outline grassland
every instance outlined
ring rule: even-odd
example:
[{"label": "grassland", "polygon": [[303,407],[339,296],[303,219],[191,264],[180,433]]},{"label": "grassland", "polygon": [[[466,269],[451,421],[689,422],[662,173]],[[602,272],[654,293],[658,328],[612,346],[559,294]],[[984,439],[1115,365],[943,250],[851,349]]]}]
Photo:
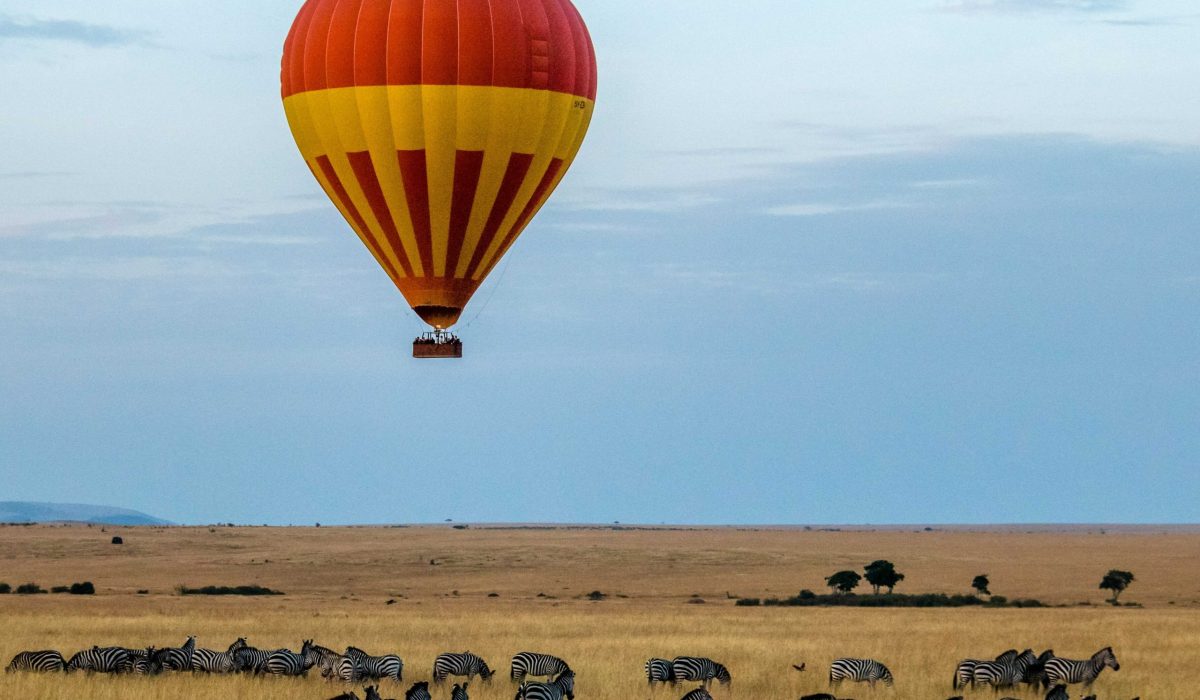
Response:
[{"label": "grassland", "polygon": [[[1200,534],[1190,529],[932,531],[687,530],[371,528],[229,528],[113,529],[38,526],[0,528],[0,581],[54,585],[89,579],[97,585],[97,596],[0,596],[0,656],[29,648],[79,649],[94,644],[179,644],[187,634],[198,634],[202,645],[222,647],[241,635],[260,647],[297,646],[307,637],[334,647],[354,643],[377,652],[398,652],[406,659],[405,687],[385,688],[385,697],[401,697],[408,682],[428,677],[432,659],[439,651],[472,649],[506,672],[510,654],[525,649],[558,652],[577,668],[580,700],[638,697],[666,700],[683,695],[683,689],[649,691],[641,677],[641,663],[650,655],[701,654],[721,659],[732,669],[735,683],[714,693],[718,700],[755,697],[789,699],[824,689],[827,663],[838,655],[870,656],[887,662],[898,678],[894,691],[844,688],[843,696],[945,699],[954,662],[964,656],[986,656],[1012,646],[1052,647],[1062,655],[1085,656],[1101,646],[1113,645],[1123,666],[1118,674],[1107,670],[1095,688],[1101,698],[1181,699],[1194,696],[1189,678],[1170,669],[1195,661],[1200,635]],[[887,557],[908,575],[901,591],[962,592],[974,574],[990,573],[995,593],[1067,606],[1043,610],[894,610],[738,608],[728,596],[786,596],[804,588],[819,589],[824,574]],[[180,677],[147,679],[13,676],[0,677],[0,699],[94,698],[98,700],[324,699],[341,690],[315,678],[304,680]],[[286,596],[266,598],[180,597],[173,591],[178,586],[257,584],[288,592]],[[1117,609],[1102,605],[1099,577],[1113,567],[1132,569],[1139,579],[1123,597],[1146,607]],[[472,684],[472,700],[509,700],[513,688],[500,675],[490,685]],[[803,660],[811,669],[802,675],[789,667]],[[608,595],[602,602],[586,599],[596,589]],[[109,545],[112,534],[122,534],[125,546]]]}]

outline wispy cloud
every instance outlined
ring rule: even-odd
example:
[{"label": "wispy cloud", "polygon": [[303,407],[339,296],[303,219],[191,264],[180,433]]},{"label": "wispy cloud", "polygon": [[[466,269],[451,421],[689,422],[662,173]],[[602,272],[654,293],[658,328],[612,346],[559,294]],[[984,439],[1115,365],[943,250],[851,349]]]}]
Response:
[{"label": "wispy cloud", "polygon": [[806,217],[831,215],[856,212],[877,210],[910,208],[914,204],[907,202],[889,199],[863,202],[851,203],[839,203],[819,202],[801,203],[767,208],[767,213],[774,216]]},{"label": "wispy cloud", "polygon": [[21,18],[0,14],[0,43],[7,41],[54,41],[72,43],[101,48],[131,46],[152,46],[150,33],[140,30],[115,27],[68,20]]}]

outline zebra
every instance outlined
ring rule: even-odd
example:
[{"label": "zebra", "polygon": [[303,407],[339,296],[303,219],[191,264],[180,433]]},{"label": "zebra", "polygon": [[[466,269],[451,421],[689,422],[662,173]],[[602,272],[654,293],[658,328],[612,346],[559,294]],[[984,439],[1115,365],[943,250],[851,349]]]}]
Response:
[{"label": "zebra", "polygon": [[275,651],[260,650],[254,647],[246,646],[234,652],[233,656],[234,666],[234,670],[238,672],[251,672],[255,674],[264,672],[266,662]]},{"label": "zebra", "polygon": [[684,695],[681,700],[713,700],[711,694],[702,686],[691,691]]},{"label": "zebra", "polygon": [[349,691],[351,692],[346,692],[334,697],[328,700],[360,700],[356,693]]},{"label": "zebra", "polygon": [[41,651],[27,651],[16,654],[5,669],[6,674],[18,671],[29,671],[42,673],[47,672],[66,672],[66,662],[59,651],[49,650]]},{"label": "zebra", "polygon": [[355,683],[364,678],[364,671],[362,666],[357,658],[351,656],[339,655],[333,665],[326,670],[322,672],[322,676],[332,679],[337,679],[347,683]]},{"label": "zebra", "polygon": [[[987,662],[982,660],[972,659],[961,660],[956,668],[952,685],[954,690],[966,687],[968,683],[973,683],[973,676],[975,667],[979,664]],[[995,661],[1002,662],[1017,658],[1017,650],[1011,649],[995,657]]]},{"label": "zebra", "polygon": [[144,649],[124,649],[128,654],[128,664],[122,668],[122,672],[130,672],[136,675],[154,675],[161,672],[163,668],[155,661],[156,649],[152,646]]},{"label": "zebra", "polygon": [[1044,700],[1069,700],[1069,696],[1066,685],[1060,683],[1049,690]]},{"label": "zebra", "polygon": [[316,644],[311,640],[304,640],[300,654],[313,663],[311,664],[320,670],[322,677],[330,678],[336,674],[336,667],[342,658],[340,654],[328,648]]},{"label": "zebra", "polygon": [[511,680],[518,682],[524,681],[526,676],[540,676],[553,677],[570,670],[568,664],[560,658],[552,655],[532,652],[521,652],[513,656],[511,664]]},{"label": "zebra", "polygon": [[429,683],[425,680],[414,684],[405,694],[405,700],[431,700],[431,696],[428,689]]},{"label": "zebra", "polygon": [[192,670],[207,673],[229,673],[235,670],[234,656],[237,651],[247,647],[246,638],[239,638],[231,644],[225,652],[219,652],[204,648],[194,648],[192,659]]},{"label": "zebra", "polygon": [[399,656],[393,654],[380,656],[372,656],[357,647],[347,647],[344,655],[355,659],[361,669],[362,677],[375,680],[386,679],[402,681],[403,661]]},{"label": "zebra", "polygon": [[192,667],[192,659],[195,648],[195,637],[190,635],[184,645],[178,648],[168,647],[157,651],[152,658],[153,665],[158,666],[167,671],[190,671]]},{"label": "zebra", "polygon": [[469,700],[469,696],[467,690],[468,683],[464,682],[461,686],[459,684],[455,684],[452,688],[450,696],[450,700]]},{"label": "zebra", "polygon": [[288,676],[302,676],[313,666],[313,662],[304,656],[286,649],[281,649],[270,654],[263,665],[263,672],[273,675]]},{"label": "zebra", "polygon": [[1053,649],[1049,649],[1040,654],[1035,661],[1026,668],[1021,683],[1033,686],[1037,686],[1041,684],[1045,674],[1045,662],[1054,657]]},{"label": "zebra", "polygon": [[1026,649],[1020,655],[1002,661],[982,662],[978,663],[972,673],[972,686],[979,685],[985,685],[997,688],[1009,688],[1015,686],[1026,677],[1026,671],[1038,661],[1031,649]]},{"label": "zebra", "polygon": [[365,700],[383,700],[383,699],[378,692],[378,686],[368,686],[364,688],[365,694],[366,692]]},{"label": "zebra", "polygon": [[444,653],[436,657],[433,668],[433,674],[434,682],[439,685],[444,682],[449,675],[462,676],[467,676],[468,680],[473,679],[475,675],[479,675],[484,681],[490,680],[494,673],[483,659],[469,652],[461,653]]},{"label": "zebra", "polygon": [[517,694],[514,700],[564,700],[574,700],[574,687],[575,673],[568,669],[548,683],[529,681],[522,682],[519,686]]},{"label": "zebra", "polygon": [[731,675],[725,666],[708,658],[698,657],[680,656],[673,659],[671,663],[672,684],[682,680],[700,681],[706,689],[714,678],[722,685],[731,683]]},{"label": "zebra", "polygon": [[832,662],[830,668],[830,684],[836,688],[842,681],[847,680],[858,682],[868,682],[873,688],[876,682],[881,681],[887,686],[893,686],[894,678],[885,665],[877,661],[868,659],[840,658]]},{"label": "zebra", "polygon": [[101,648],[94,645],[92,649],[76,653],[66,664],[66,672],[81,670],[87,672],[110,673],[118,673],[130,669],[132,666],[128,651],[119,647],[111,647]]},{"label": "zebra", "polygon": [[[828,693],[815,693],[817,694],[812,694],[801,696],[800,700],[837,700],[836,696]],[[962,700],[960,695],[958,698],[953,700]]]},{"label": "zebra", "polygon": [[1120,666],[1110,646],[1098,651],[1087,660],[1074,660],[1057,657],[1052,657],[1046,660],[1044,670],[1043,682],[1045,687],[1063,683],[1069,684],[1082,683],[1088,688],[1096,679],[1105,667],[1110,667],[1115,671],[1119,671]]},{"label": "zebra", "polygon": [[645,672],[649,686],[655,683],[670,683],[674,685],[675,681],[672,671],[672,664],[669,660],[655,657],[648,659],[645,663]]}]

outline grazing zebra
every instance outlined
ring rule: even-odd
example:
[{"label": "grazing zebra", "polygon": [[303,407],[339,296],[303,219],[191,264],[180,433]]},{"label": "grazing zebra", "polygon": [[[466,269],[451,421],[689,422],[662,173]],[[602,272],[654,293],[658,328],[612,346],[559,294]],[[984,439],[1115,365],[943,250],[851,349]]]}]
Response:
[{"label": "grazing zebra", "polygon": [[449,675],[462,676],[467,676],[468,680],[473,679],[475,675],[479,675],[485,681],[489,680],[494,673],[483,659],[469,652],[461,653],[444,653],[436,657],[433,668],[433,674],[434,682],[439,685],[444,682]]},{"label": "grazing zebra", "polygon": [[1002,661],[982,662],[978,663],[972,673],[972,686],[979,685],[986,685],[995,688],[1007,688],[1014,687],[1025,678],[1027,669],[1037,662],[1037,658],[1030,649],[1026,649],[1019,655],[1013,658]]},{"label": "grazing zebra", "polygon": [[375,680],[386,679],[402,681],[403,663],[402,659],[396,655],[373,656],[356,647],[346,647],[345,656],[355,659],[361,670],[362,677]]},{"label": "grazing zebra", "polygon": [[414,684],[405,694],[405,700],[431,700],[431,696],[428,688],[430,684],[426,681],[421,681]]},{"label": "grazing zebra", "polygon": [[204,648],[195,648],[192,656],[192,670],[207,673],[230,673],[236,670],[234,656],[237,651],[248,647],[245,638],[239,638],[231,644],[225,652],[219,652]]},{"label": "grazing zebra", "polygon": [[[953,683],[953,689],[956,690],[966,687],[969,683],[973,683],[973,677],[974,671],[977,665],[983,663],[987,663],[983,660],[971,659],[966,659],[959,662],[956,668]],[[1015,649],[1011,649],[995,657],[995,661],[1000,662],[1015,659],[1018,653]]]},{"label": "grazing zebra", "polygon": [[731,682],[731,675],[725,666],[706,657],[696,657],[680,656],[672,660],[672,683],[685,680],[700,681],[706,689],[713,679],[723,685]]},{"label": "grazing zebra", "polygon": [[555,679],[548,683],[529,681],[524,682],[519,685],[515,700],[564,700],[574,700],[574,687],[575,673],[569,669],[558,675]]},{"label": "grazing zebra", "polygon": [[1089,687],[1106,667],[1110,667],[1115,671],[1119,671],[1120,666],[1111,647],[1105,647],[1094,654],[1087,660],[1074,660],[1057,657],[1051,657],[1045,661],[1043,681],[1045,686],[1064,683],[1068,684],[1081,683]]},{"label": "grazing zebra", "polygon": [[364,688],[365,694],[365,700],[383,700],[383,698],[379,695],[377,686],[368,686]]},{"label": "grazing zebra", "polygon": [[469,696],[467,690],[468,683],[464,682],[461,686],[459,684],[455,684],[452,688],[450,696],[450,700],[469,700]]},{"label": "grazing zebra", "polygon": [[1027,685],[1031,685],[1036,686],[1042,683],[1045,673],[1045,662],[1054,657],[1054,651],[1051,649],[1045,651],[1037,657],[1035,661],[1026,668],[1021,682]]},{"label": "grazing zebra", "polygon": [[691,691],[684,695],[681,700],[713,700],[711,694],[702,686]]},{"label": "grazing zebra", "polygon": [[190,671],[192,667],[192,659],[195,648],[195,637],[190,635],[184,645],[178,648],[168,647],[157,651],[152,658],[152,663],[165,671]]},{"label": "grazing zebra", "polygon": [[316,644],[311,640],[304,640],[300,654],[313,663],[313,667],[319,668],[322,676],[327,678],[336,675],[336,667],[343,656],[328,648]]},{"label": "grazing zebra", "polygon": [[128,664],[121,672],[130,672],[136,675],[153,675],[161,672],[162,668],[155,661],[156,649],[152,646],[144,649],[125,649],[129,656]]},{"label": "grazing zebra", "polygon": [[1069,700],[1069,695],[1065,684],[1058,684],[1048,691],[1047,695],[1045,696],[1045,700]]},{"label": "grazing zebra", "polygon": [[560,658],[552,655],[532,652],[521,652],[513,656],[511,664],[511,680],[519,682],[524,681],[526,676],[538,676],[553,677],[570,670],[568,664]]},{"label": "grazing zebra", "polygon": [[362,666],[356,658],[351,656],[339,655],[333,665],[327,670],[322,672],[322,676],[327,678],[340,680],[346,683],[355,683],[364,678]]},{"label": "grazing zebra", "polygon": [[60,652],[52,650],[45,650],[41,651],[27,651],[16,654],[4,671],[10,673],[18,671],[47,672],[64,672],[66,668],[66,663]]},{"label": "grazing zebra", "polygon": [[674,684],[675,680],[672,674],[672,665],[670,660],[659,658],[650,658],[645,663],[645,671],[648,683],[652,685],[655,683],[669,683]]},{"label": "grazing zebra", "polygon": [[275,651],[260,650],[254,647],[246,646],[235,651],[233,656],[235,671],[240,672],[251,672],[255,674],[264,673],[266,662]]},{"label": "grazing zebra", "polygon": [[881,681],[887,686],[893,686],[894,678],[885,665],[877,661],[868,659],[840,658],[832,662],[830,668],[830,683],[836,688],[843,680],[849,680],[857,682],[868,682],[873,688],[877,681]]},{"label": "grazing zebra", "polygon": [[281,649],[270,654],[263,665],[263,672],[273,675],[288,676],[298,676],[305,675],[309,669],[313,666],[313,662],[304,656],[286,649]]},{"label": "grazing zebra", "polygon": [[94,645],[92,649],[76,653],[66,664],[67,672],[81,670],[87,672],[110,673],[119,673],[131,668],[131,663],[128,651],[122,648],[116,647],[101,648]]}]

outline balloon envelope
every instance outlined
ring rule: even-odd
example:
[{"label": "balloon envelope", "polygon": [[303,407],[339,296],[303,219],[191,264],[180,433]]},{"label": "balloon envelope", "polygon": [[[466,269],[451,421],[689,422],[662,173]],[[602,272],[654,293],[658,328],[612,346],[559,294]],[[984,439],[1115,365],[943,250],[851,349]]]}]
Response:
[{"label": "balloon envelope", "polygon": [[456,323],[469,299],[558,185],[580,148],[592,116],[596,91],[596,65],[593,45],[583,21],[570,0],[306,0],[285,43],[282,66],[282,92],[287,118],[299,149],[319,183],[416,312],[434,328],[445,329]]}]

